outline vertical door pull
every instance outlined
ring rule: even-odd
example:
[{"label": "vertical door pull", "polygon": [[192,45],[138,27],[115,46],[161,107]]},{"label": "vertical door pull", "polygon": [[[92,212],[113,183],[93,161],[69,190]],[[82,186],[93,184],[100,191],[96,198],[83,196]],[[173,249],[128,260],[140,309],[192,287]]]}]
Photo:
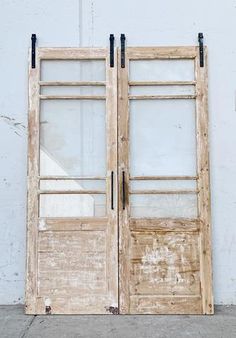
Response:
[{"label": "vertical door pull", "polygon": [[199,47],[200,65],[200,67],[204,67],[204,50],[203,37],[203,33],[199,33],[198,35]]},{"label": "vertical door pull", "polygon": [[110,34],[110,39],[109,37],[110,43],[110,67],[114,67],[114,34]]},{"label": "vertical door pull", "polygon": [[122,171],[122,200],[123,210],[125,210],[126,197],[125,194],[126,193],[125,190],[125,171]]},{"label": "vertical door pull", "polygon": [[125,68],[125,34],[121,34],[120,38],[121,44],[121,68]]},{"label": "vertical door pull", "polygon": [[31,39],[31,43],[32,41],[31,46],[31,68],[35,68],[36,63],[35,60],[35,55],[36,39],[36,34],[32,34]]},{"label": "vertical door pull", "polygon": [[111,171],[111,209],[114,210],[114,197],[113,193],[114,183],[114,173],[115,172]]}]

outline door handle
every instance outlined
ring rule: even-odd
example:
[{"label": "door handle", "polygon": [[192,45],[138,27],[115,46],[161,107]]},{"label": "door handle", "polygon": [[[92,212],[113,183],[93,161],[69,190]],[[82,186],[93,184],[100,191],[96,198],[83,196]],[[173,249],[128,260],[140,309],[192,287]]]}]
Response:
[{"label": "door handle", "polygon": [[113,193],[114,185],[114,173],[115,172],[111,171],[111,209],[114,210],[114,191]]},{"label": "door handle", "polygon": [[125,171],[122,171],[122,202],[123,210],[125,210],[126,198],[125,183]]}]

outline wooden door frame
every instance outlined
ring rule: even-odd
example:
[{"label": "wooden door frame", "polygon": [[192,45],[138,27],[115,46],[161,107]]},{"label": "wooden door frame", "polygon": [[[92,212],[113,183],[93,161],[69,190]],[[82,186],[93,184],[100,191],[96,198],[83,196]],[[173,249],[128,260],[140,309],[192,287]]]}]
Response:
[{"label": "wooden door frame", "polygon": [[[93,217],[93,228],[101,229],[104,225],[107,219],[106,238],[107,245],[106,248],[106,261],[107,303],[104,303],[103,310],[97,310],[95,305],[92,309],[90,313],[105,313],[110,314],[117,312],[118,304],[118,249],[115,243],[118,243],[117,198],[117,90],[117,52],[115,49],[114,58],[114,67],[110,67],[109,48],[36,48],[36,68],[31,68],[31,48],[29,52],[29,112],[28,127],[29,131],[28,136],[28,195],[27,218],[27,251],[26,274],[26,292],[25,309],[27,314],[40,314],[47,313],[47,305],[44,300],[39,297],[38,292],[38,241],[39,231],[44,231],[58,229],[67,224],[68,230],[80,230],[91,227],[91,219],[88,217],[68,218],[65,220],[51,219],[47,221],[40,219],[39,214],[39,196],[40,192],[39,185],[40,179],[39,162],[40,158],[39,154],[40,144],[40,99],[55,99],[51,96],[40,95],[40,87],[49,84],[44,82],[40,81],[40,60],[105,60],[106,66],[106,80],[104,84],[106,87],[106,105],[107,159],[106,196],[107,214],[105,218]],[[48,308],[48,313],[84,313],[82,309],[74,310],[64,310],[58,306],[55,310],[55,312]],[[113,188],[114,208],[111,210],[111,174],[113,171]],[[89,85],[89,83],[80,81],[77,85]],[[70,85],[63,82],[58,82],[53,85]],[[72,86],[77,83],[70,82]],[[83,99],[87,97],[79,96]]]},{"label": "wooden door frame", "polygon": [[[118,93],[119,97],[118,106],[118,166],[119,188],[119,299],[120,313],[126,314],[130,313],[129,280],[130,282],[130,249],[131,235],[129,221],[129,133],[129,60],[142,60],[167,59],[171,60],[184,59],[189,59],[194,60],[196,93],[196,118],[197,160],[197,166],[198,208],[200,232],[200,273],[201,295],[201,311],[197,310],[184,311],[187,313],[193,313],[214,314],[212,286],[212,268],[211,245],[210,204],[209,172],[208,139],[208,113],[207,90],[207,47],[204,47],[204,67],[200,67],[199,56],[199,48],[195,46],[191,47],[127,47],[125,57],[126,59],[125,68],[121,68],[121,59],[120,50],[118,53]],[[124,211],[122,208],[122,179],[123,171],[125,172],[126,178],[125,186],[126,196],[126,207]],[[161,219],[159,223],[160,229],[163,225]],[[159,99],[165,98],[160,96]]]}]

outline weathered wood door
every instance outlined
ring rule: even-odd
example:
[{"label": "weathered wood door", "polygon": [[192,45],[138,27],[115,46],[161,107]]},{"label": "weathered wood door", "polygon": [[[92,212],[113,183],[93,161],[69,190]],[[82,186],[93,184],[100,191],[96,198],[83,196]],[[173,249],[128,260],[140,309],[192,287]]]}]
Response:
[{"label": "weathered wood door", "polygon": [[211,269],[210,213],[208,159],[207,102],[207,58],[205,49],[204,67],[199,66],[199,51],[197,47],[130,48],[125,49],[125,68],[120,65],[121,54],[114,55],[114,66],[110,65],[109,50],[105,48],[38,48],[36,52],[36,67],[29,70],[29,138],[28,194],[26,314],[58,313],[64,314],[97,313],[143,313],[170,314],[213,313]]},{"label": "weathered wood door", "polygon": [[119,65],[118,143],[119,187],[119,217],[120,313],[184,314],[202,313],[209,314],[213,313],[211,269],[210,214],[208,163],[207,98],[207,69],[206,48],[204,68],[199,66],[199,49],[196,47],[142,48],[126,48],[126,64],[124,68]]},{"label": "weathered wood door", "polygon": [[116,313],[118,304],[117,209],[116,189],[117,171],[117,65],[115,56],[114,67],[110,67],[109,49],[83,48],[69,49],[51,48],[38,48],[36,53],[36,68],[29,68],[29,117],[28,206],[26,311],[30,314],[59,313]]}]

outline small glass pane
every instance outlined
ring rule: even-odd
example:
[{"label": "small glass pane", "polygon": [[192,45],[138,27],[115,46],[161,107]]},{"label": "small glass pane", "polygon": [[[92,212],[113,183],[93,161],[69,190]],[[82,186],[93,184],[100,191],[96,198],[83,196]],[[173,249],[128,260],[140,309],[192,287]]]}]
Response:
[{"label": "small glass pane", "polygon": [[91,217],[95,216],[98,217],[102,217],[106,215],[106,195],[98,194],[94,195],[90,194],[44,194],[40,196],[40,211],[39,216],[42,217]]},{"label": "small glass pane", "polygon": [[72,179],[70,180],[41,180],[40,183],[40,188],[41,190],[45,190],[52,191],[52,190],[56,191],[67,190],[67,191],[74,190],[84,191],[85,190],[96,190],[101,191],[105,193],[106,187],[106,181],[104,180],[76,180]]},{"label": "small glass pane", "polygon": [[130,81],[190,81],[194,80],[194,64],[193,60],[135,60],[131,60],[129,66],[129,73],[130,71],[129,77]]},{"label": "small glass pane", "polygon": [[40,175],[47,175],[70,176],[93,176],[106,177],[106,114],[105,101],[101,100],[41,100],[40,125]]},{"label": "small glass pane", "polygon": [[67,95],[106,95],[106,87],[104,86],[41,86],[41,94],[44,95],[62,95],[60,96]]},{"label": "small glass pane", "polygon": [[157,176],[161,175],[168,176],[196,176],[196,145],[195,122],[195,100],[189,100],[130,100],[130,176]]},{"label": "small glass pane", "polygon": [[146,194],[144,195],[130,195],[130,213],[131,217],[156,217],[163,218],[161,217],[180,218],[197,218],[197,194],[160,194],[156,195],[152,194]]},{"label": "small glass pane", "polygon": [[106,76],[105,65],[105,60],[42,60],[41,63],[41,80],[44,81],[105,81]]},{"label": "small glass pane", "polygon": [[196,185],[196,181],[192,180],[132,180],[129,182],[131,191],[140,190],[162,190],[166,191],[171,190],[195,190],[197,189]]},{"label": "small glass pane", "polygon": [[130,87],[129,91],[130,95],[195,95],[195,86],[191,85],[187,85],[189,86],[130,86]]}]

